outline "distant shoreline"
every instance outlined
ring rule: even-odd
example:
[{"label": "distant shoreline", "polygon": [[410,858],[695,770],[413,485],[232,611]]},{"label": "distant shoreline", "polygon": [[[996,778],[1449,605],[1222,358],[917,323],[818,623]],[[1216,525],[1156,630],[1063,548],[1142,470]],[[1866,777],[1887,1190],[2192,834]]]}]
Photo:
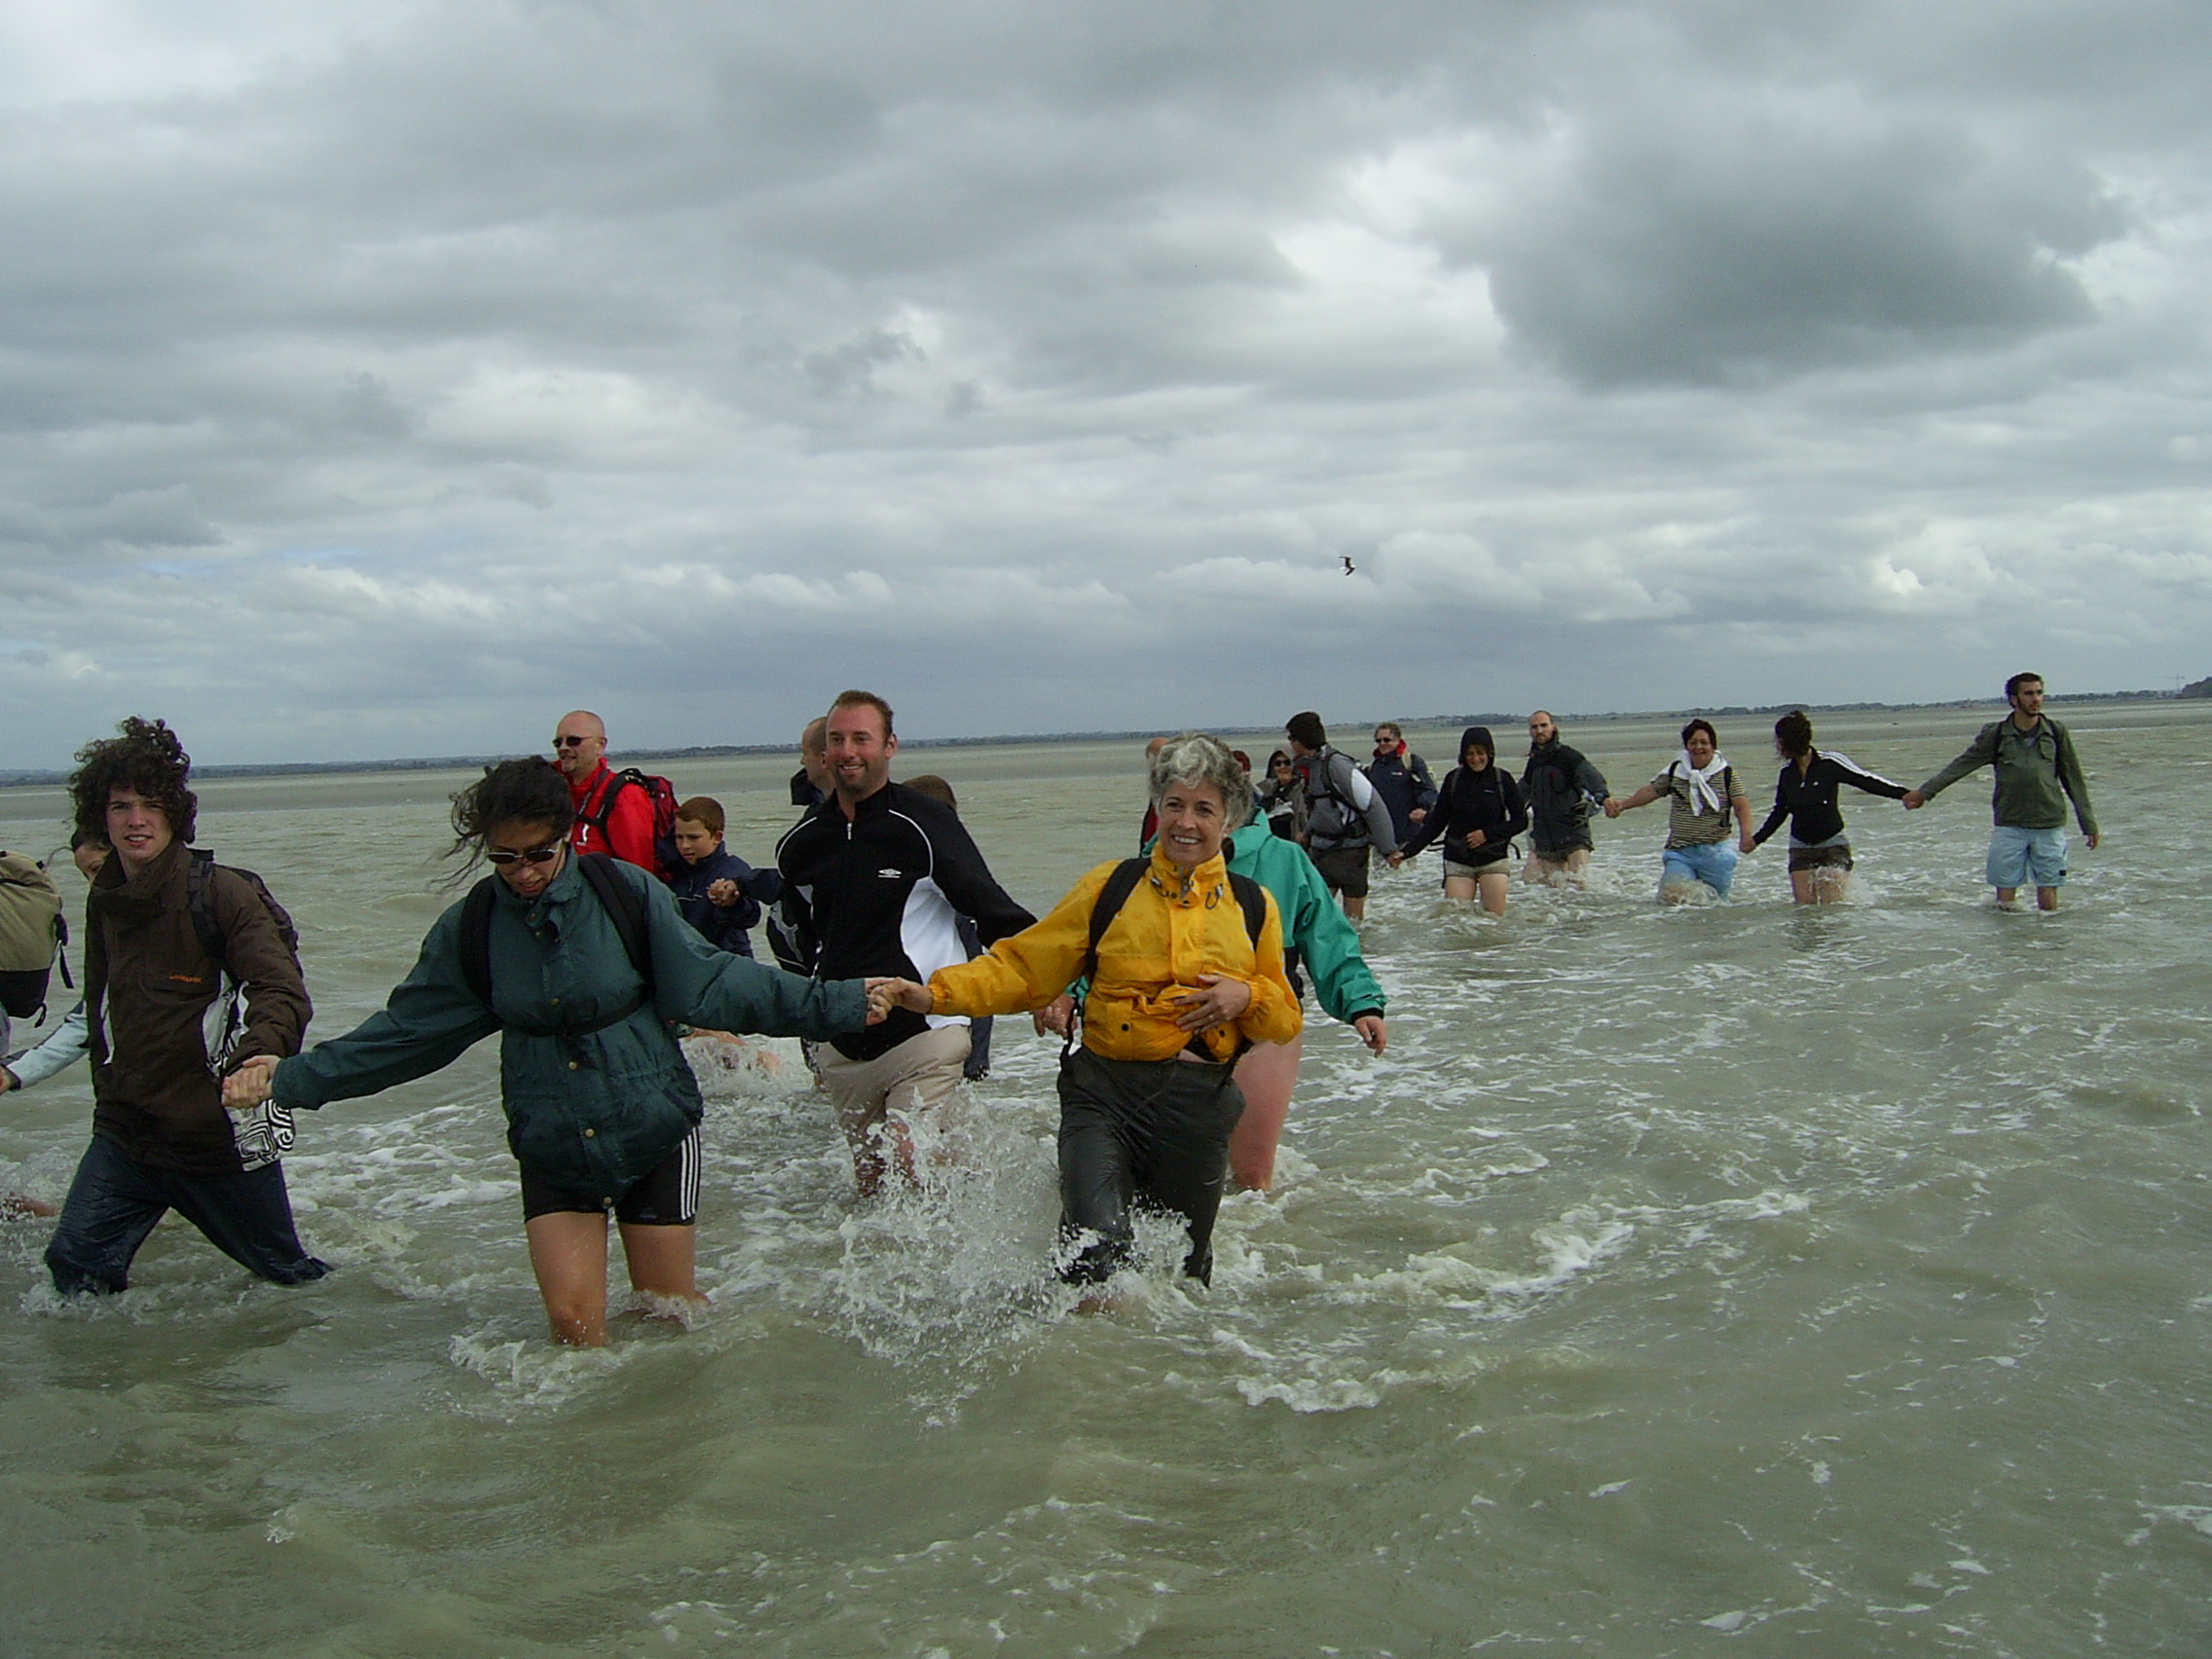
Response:
[{"label": "distant shoreline", "polygon": [[[1975,709],[2001,705],[2001,698],[1981,697],[1907,704],[1873,702],[1823,705],[1789,702],[1758,706],[1736,705],[1662,710],[1567,713],[1559,718],[1567,722],[1685,718],[1735,718],[1785,713],[1801,708],[1812,714],[1852,714],[1944,709]],[[502,754],[366,760],[194,765],[195,779],[247,778],[464,769],[510,757]],[[1126,730],[900,739],[902,750],[1146,740],[1158,734],[1152,727]],[[627,764],[795,754],[795,745],[789,743],[625,749],[619,757]],[[2208,694],[2196,688],[2211,682],[2201,682],[2180,692],[2147,690],[2051,695],[2046,701],[2056,704],[2196,700]],[[1392,718],[1412,726],[1513,725],[1526,717],[1518,711]],[[0,788],[53,788],[67,782],[67,770],[0,771]]]}]

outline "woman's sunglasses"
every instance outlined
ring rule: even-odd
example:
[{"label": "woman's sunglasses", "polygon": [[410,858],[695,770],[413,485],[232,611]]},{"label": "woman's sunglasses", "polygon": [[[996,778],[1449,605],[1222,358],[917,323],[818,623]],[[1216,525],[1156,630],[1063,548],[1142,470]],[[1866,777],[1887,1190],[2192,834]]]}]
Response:
[{"label": "woman's sunglasses", "polygon": [[557,841],[549,844],[521,851],[498,849],[488,849],[483,856],[494,866],[503,866],[519,861],[535,866],[551,863],[561,852],[565,843]]}]

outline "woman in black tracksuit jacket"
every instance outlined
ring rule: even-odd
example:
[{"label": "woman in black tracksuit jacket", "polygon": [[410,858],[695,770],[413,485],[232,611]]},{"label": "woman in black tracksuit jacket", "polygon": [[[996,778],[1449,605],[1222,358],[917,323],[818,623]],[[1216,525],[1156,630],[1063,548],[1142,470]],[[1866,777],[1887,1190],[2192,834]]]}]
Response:
[{"label": "woman in black tracksuit jacket", "polygon": [[1847,785],[1867,793],[1901,800],[1906,787],[1863,770],[1839,753],[1815,750],[1811,720],[1802,711],[1788,714],[1776,723],[1776,750],[1784,758],[1772,812],[1753,837],[1753,846],[1763,844],[1786,821],[1790,823],[1788,868],[1794,902],[1799,904],[1837,903],[1845,897],[1853,859],[1837,798],[1838,787]]},{"label": "woman in black tracksuit jacket", "polygon": [[1494,764],[1494,744],[1489,727],[1469,726],[1461,737],[1460,761],[1440,784],[1437,801],[1409,841],[1388,860],[1394,868],[1442,836],[1445,868],[1443,886],[1448,898],[1480,901],[1486,910],[1497,916],[1505,912],[1510,880],[1507,862],[1511,837],[1529,830],[1529,814],[1517,780]]}]

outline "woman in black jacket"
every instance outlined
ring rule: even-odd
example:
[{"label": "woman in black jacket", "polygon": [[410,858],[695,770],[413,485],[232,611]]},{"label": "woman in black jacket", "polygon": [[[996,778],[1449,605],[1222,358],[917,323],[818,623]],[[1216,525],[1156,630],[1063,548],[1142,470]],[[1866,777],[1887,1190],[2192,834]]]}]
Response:
[{"label": "woman in black jacket", "polygon": [[1846,785],[1871,794],[1901,800],[1906,793],[1905,787],[1858,767],[1847,756],[1814,749],[1812,723],[1801,710],[1784,716],[1775,725],[1777,753],[1785,759],[1777,785],[1774,809],[1753,837],[1753,846],[1762,844],[1787,821],[1791,823],[1788,867],[1794,903],[1799,904],[1838,903],[1844,899],[1854,861],[1836,797],[1839,786]]},{"label": "woman in black jacket", "polygon": [[1529,816],[1517,780],[1494,764],[1494,743],[1488,727],[1471,726],[1462,734],[1459,765],[1451,770],[1439,788],[1437,801],[1409,841],[1387,860],[1394,868],[1442,836],[1446,897],[1479,901],[1492,915],[1504,914],[1511,881],[1507,859],[1512,836],[1528,831]]}]

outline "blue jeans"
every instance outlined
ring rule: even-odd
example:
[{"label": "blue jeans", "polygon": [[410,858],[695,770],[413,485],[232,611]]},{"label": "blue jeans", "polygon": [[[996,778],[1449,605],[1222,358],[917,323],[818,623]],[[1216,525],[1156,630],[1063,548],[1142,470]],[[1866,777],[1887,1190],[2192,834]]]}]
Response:
[{"label": "blue jeans", "polygon": [[1985,875],[1991,887],[2013,890],[2031,884],[2039,888],[2058,888],[2066,878],[2066,835],[2063,828],[2032,829],[2000,825],[1994,829],[1985,862]]},{"label": "blue jeans", "polygon": [[1663,854],[1661,886],[1702,882],[1723,900],[1728,896],[1739,858],[1737,847],[1729,841],[1698,845],[1666,848]]},{"label": "blue jeans", "polygon": [[78,1167],[45,1258],[56,1290],[65,1295],[90,1292],[112,1293],[127,1289],[129,1264],[164,1214],[174,1207],[222,1251],[262,1278],[284,1284],[308,1283],[330,1272],[328,1265],[307,1254],[296,1233],[280,1163],[270,1163],[247,1173],[190,1175],[138,1161],[96,1134]]}]

